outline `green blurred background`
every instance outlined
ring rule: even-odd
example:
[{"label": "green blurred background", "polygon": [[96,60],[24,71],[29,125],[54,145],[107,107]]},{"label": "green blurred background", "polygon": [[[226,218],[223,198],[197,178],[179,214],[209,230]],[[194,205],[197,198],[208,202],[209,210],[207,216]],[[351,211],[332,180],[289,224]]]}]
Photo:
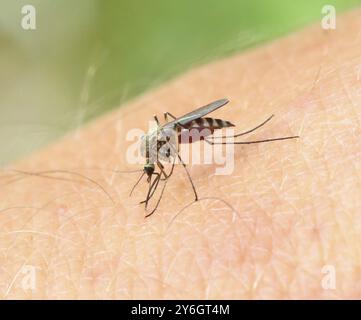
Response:
[{"label": "green blurred background", "polygon": [[[0,0],[0,166],[15,160],[80,126],[85,122],[117,106],[121,103],[163,82],[192,67],[260,44],[271,39],[298,29],[312,22],[321,21],[321,8],[327,4],[334,5],[338,13],[358,5],[361,0],[228,0],[224,1],[216,0],[75,0]],[[21,9],[26,3],[36,7],[37,28],[34,32],[21,29]]]}]

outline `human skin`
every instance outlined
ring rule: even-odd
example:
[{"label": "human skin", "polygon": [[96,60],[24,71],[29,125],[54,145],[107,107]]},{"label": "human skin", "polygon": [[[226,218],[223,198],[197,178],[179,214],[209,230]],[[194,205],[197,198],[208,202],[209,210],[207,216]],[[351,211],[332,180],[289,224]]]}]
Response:
[{"label": "human skin", "polygon": [[[184,75],[98,119],[50,146],[3,170],[0,179],[0,294],[3,299],[108,299],[312,299],[360,298],[361,183],[359,178],[361,145],[360,138],[361,76],[360,9],[338,17],[336,30],[323,30],[319,24],[257,49],[194,69]],[[144,198],[148,187],[144,179],[130,199],[129,193],[140,173],[122,173],[111,171],[142,169],[141,165],[127,164],[126,150],[133,143],[125,139],[127,132],[135,127],[146,131],[154,112],[161,118],[164,110],[179,116],[199,106],[226,96],[231,102],[211,115],[234,122],[238,131],[248,130],[274,113],[275,118],[263,128],[243,140],[299,135],[300,139],[235,147],[235,167],[232,175],[214,175],[216,165],[192,165],[190,171],[200,198],[206,198],[185,208],[173,221],[174,216],[193,200],[193,193],[183,169],[179,164],[168,183],[161,203],[154,215],[146,219],[144,207],[136,204]],[[29,270],[35,270],[35,288],[24,287]]]}]

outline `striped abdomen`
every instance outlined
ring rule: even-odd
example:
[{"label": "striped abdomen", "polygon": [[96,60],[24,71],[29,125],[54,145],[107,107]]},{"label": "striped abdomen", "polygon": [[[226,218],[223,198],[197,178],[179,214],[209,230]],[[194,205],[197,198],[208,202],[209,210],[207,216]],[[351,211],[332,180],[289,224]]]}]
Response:
[{"label": "striped abdomen", "polygon": [[202,118],[198,118],[183,126],[183,128],[179,128],[180,131],[178,137],[180,143],[191,143],[199,140],[203,140],[207,136],[213,134],[214,130],[219,129],[230,127],[233,127],[234,125],[228,121],[206,117]]},{"label": "striped abdomen", "polygon": [[229,127],[233,127],[234,125],[228,121],[207,117],[203,117],[205,118],[199,118],[192,121],[185,126],[185,127],[190,128],[207,128],[215,130],[215,129],[219,129]]}]

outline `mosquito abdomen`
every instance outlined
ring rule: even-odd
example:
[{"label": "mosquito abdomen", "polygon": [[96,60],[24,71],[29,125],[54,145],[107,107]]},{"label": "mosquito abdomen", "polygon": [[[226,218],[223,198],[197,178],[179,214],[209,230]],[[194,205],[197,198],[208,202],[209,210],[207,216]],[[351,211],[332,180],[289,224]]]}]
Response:
[{"label": "mosquito abdomen", "polygon": [[196,141],[203,140],[209,135],[213,134],[214,130],[230,127],[233,127],[234,125],[228,121],[207,117],[199,118],[192,121],[184,127],[180,129],[178,136],[178,143],[192,143]]},{"label": "mosquito abdomen", "polygon": [[224,128],[229,127],[233,127],[234,125],[230,122],[225,120],[212,118],[208,117],[203,117],[205,118],[199,118],[192,121],[188,124],[185,126],[190,129],[193,128],[198,128],[202,129],[204,128],[208,128],[212,130]]}]

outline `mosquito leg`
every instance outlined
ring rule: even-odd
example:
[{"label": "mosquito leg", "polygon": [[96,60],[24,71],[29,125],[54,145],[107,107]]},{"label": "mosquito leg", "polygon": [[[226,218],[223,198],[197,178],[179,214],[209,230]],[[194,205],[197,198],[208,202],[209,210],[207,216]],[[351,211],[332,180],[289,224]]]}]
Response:
[{"label": "mosquito leg", "polygon": [[166,185],[168,181],[168,179],[166,179],[164,183],[163,188],[162,188],[160,196],[157,202],[155,207],[150,213],[145,216],[145,218],[150,217],[157,209],[162,198]]},{"label": "mosquito leg", "polygon": [[186,166],[186,165],[180,156],[179,151],[180,145],[178,142],[177,147],[177,152],[176,152],[178,157],[182,164],[186,172],[190,182],[192,186],[193,191],[195,196],[195,201],[198,201],[198,197],[196,189],[192,180],[189,172]]},{"label": "mosquito leg", "polygon": [[165,173],[163,164],[158,160],[157,161],[158,168],[159,168],[161,172],[160,173],[161,176],[163,174],[164,175],[164,179],[167,179],[168,177],[169,176]]},{"label": "mosquito leg", "polygon": [[[175,165],[175,159],[177,158],[174,158],[170,172],[167,176],[168,177],[164,179],[165,181],[159,198],[154,209],[148,214],[144,217],[146,218],[152,215],[157,209],[161,200],[166,186],[169,178],[173,173],[173,172]],[[165,176],[164,167],[159,161],[158,165],[161,171]],[[192,184],[193,189],[195,192],[195,189],[193,183]],[[198,200],[196,191],[195,193],[196,197],[196,200]],[[160,179],[160,174],[159,177],[158,182]],[[181,159],[182,163],[184,162]],[[188,173],[189,179],[190,177]],[[159,165],[160,163],[160,167]]]},{"label": "mosquito leg", "polygon": [[260,128],[270,121],[274,116],[275,115],[272,115],[263,122],[252,129],[246,131],[235,135],[229,136],[221,136],[217,137],[211,136],[207,138],[209,138],[213,139],[228,138],[234,138],[242,136],[250,133],[255,131],[256,130]]},{"label": "mosquito leg", "polygon": [[[166,172],[165,172],[163,164],[162,164],[158,159],[157,164],[161,172],[160,171],[161,176],[163,173],[164,178],[160,180],[165,180],[169,178],[170,176],[170,174],[166,174]],[[173,169],[173,165],[171,170],[172,171]]]},{"label": "mosquito leg", "polygon": [[141,203],[140,201],[140,204],[145,203],[146,205],[145,204],[145,209],[147,209],[148,203],[149,201],[153,196],[158,187],[159,182],[160,180],[160,176],[157,176],[154,181],[150,189],[151,190],[152,190],[149,194],[148,192],[147,199],[142,201]]},{"label": "mosquito leg", "polygon": [[[186,165],[183,161],[179,154],[179,143],[177,148],[178,150],[178,151],[171,145],[173,144],[169,144],[170,148],[174,149],[173,150],[177,155],[177,156],[185,170],[187,174],[189,180],[191,184],[195,197],[195,201],[198,201],[198,196],[193,182]],[[173,165],[171,172],[173,172],[173,170],[174,166]],[[183,127],[179,123],[178,126]],[[174,162],[175,164],[175,160],[174,158]],[[167,179],[166,180],[167,182]]]},{"label": "mosquito leg", "polygon": [[189,180],[191,184],[195,197],[195,201],[198,201],[198,196],[193,182],[189,172],[186,165],[183,161],[179,154],[177,152],[178,157],[182,164],[187,174]]},{"label": "mosquito leg", "polygon": [[221,144],[254,144],[268,142],[284,140],[293,139],[299,138],[299,136],[289,136],[287,137],[276,138],[261,140],[250,141],[242,142],[214,142],[207,139],[204,139],[204,141],[212,145]]},{"label": "mosquito leg", "polygon": [[[147,196],[147,200],[143,201],[142,203],[149,201],[153,196],[158,186],[160,180],[164,180],[165,182],[165,183],[162,189],[161,194],[159,198],[155,207],[150,214],[149,214],[144,217],[148,217],[153,214],[156,210],[160,202],[164,192],[165,186],[167,182],[169,177],[172,175],[175,164],[175,161],[173,161],[172,167],[170,172],[167,176],[166,173],[164,171],[164,167],[159,161],[159,164],[158,165],[161,171],[161,172],[156,179],[157,182],[156,183],[153,188],[152,192]],[[162,179],[161,178],[161,174],[165,175],[166,178]],[[159,165],[160,163],[160,167]]]},{"label": "mosquito leg", "polygon": [[150,183],[150,187],[149,187],[147,195],[145,200],[140,202],[140,204],[145,203],[145,208],[147,208],[148,203],[151,198],[153,195],[155,190],[158,185],[160,177],[160,174],[158,173],[152,173],[157,176],[153,182],[154,183]]},{"label": "mosquito leg", "polygon": [[[195,201],[198,201],[198,196],[193,182],[189,172],[186,165],[179,154],[180,153],[176,150],[175,150],[173,146],[171,146],[173,150],[177,155],[177,156],[185,170],[187,174],[189,180],[191,184],[195,197]],[[178,147],[179,149],[179,144]]]},{"label": "mosquito leg", "polygon": [[144,171],[133,187],[131,191],[129,196],[131,196],[136,187],[139,183],[143,177],[145,173]]},{"label": "mosquito leg", "polygon": [[152,174],[150,177],[149,175],[147,180],[149,184],[148,192],[146,198],[146,200],[142,202],[140,202],[140,204],[143,203],[145,203],[145,207],[146,207],[149,200],[149,196],[152,186],[154,183],[154,181],[152,185],[151,179],[152,181]]},{"label": "mosquito leg", "polygon": [[170,178],[170,177],[173,173],[175,165],[175,158],[174,158],[170,172],[168,174],[165,172],[163,164],[162,164],[158,159],[157,164],[161,172],[164,176],[164,178],[160,180],[165,180],[169,178]]},{"label": "mosquito leg", "polygon": [[169,116],[175,120],[176,118],[176,117],[172,115],[172,114],[168,112],[164,112],[164,117],[165,121],[168,121],[168,116]]},{"label": "mosquito leg", "polygon": [[153,116],[153,117],[159,127],[160,123],[156,115]]},{"label": "mosquito leg", "polygon": [[149,190],[150,190],[152,191],[148,191],[148,192],[146,200],[141,201],[140,204],[149,202],[149,201],[153,196],[156,190],[160,180],[159,176],[157,176],[156,181],[155,179]]},{"label": "mosquito leg", "polygon": [[[177,155],[177,156],[185,170],[187,174],[189,180],[191,184],[195,197],[195,201],[198,201],[198,195],[191,177],[186,165],[180,156],[179,151],[179,142],[177,145],[177,151],[170,143],[170,146]],[[174,161],[175,163],[175,158]],[[172,170],[173,172],[173,167]]]},{"label": "mosquito leg", "polygon": [[[164,181],[170,178],[173,173],[175,165],[175,158],[174,158],[170,172],[167,175],[165,172],[163,164],[159,161],[157,161],[157,164],[161,172],[159,175],[159,178],[157,183],[153,190],[153,191],[150,196],[150,198],[152,197],[155,192],[156,189],[160,180]],[[162,180],[161,177],[162,173],[164,176],[164,178]]]},{"label": "mosquito leg", "polygon": [[172,175],[174,170],[175,164],[175,158],[174,158],[172,166],[170,172],[168,174],[168,178]]}]

